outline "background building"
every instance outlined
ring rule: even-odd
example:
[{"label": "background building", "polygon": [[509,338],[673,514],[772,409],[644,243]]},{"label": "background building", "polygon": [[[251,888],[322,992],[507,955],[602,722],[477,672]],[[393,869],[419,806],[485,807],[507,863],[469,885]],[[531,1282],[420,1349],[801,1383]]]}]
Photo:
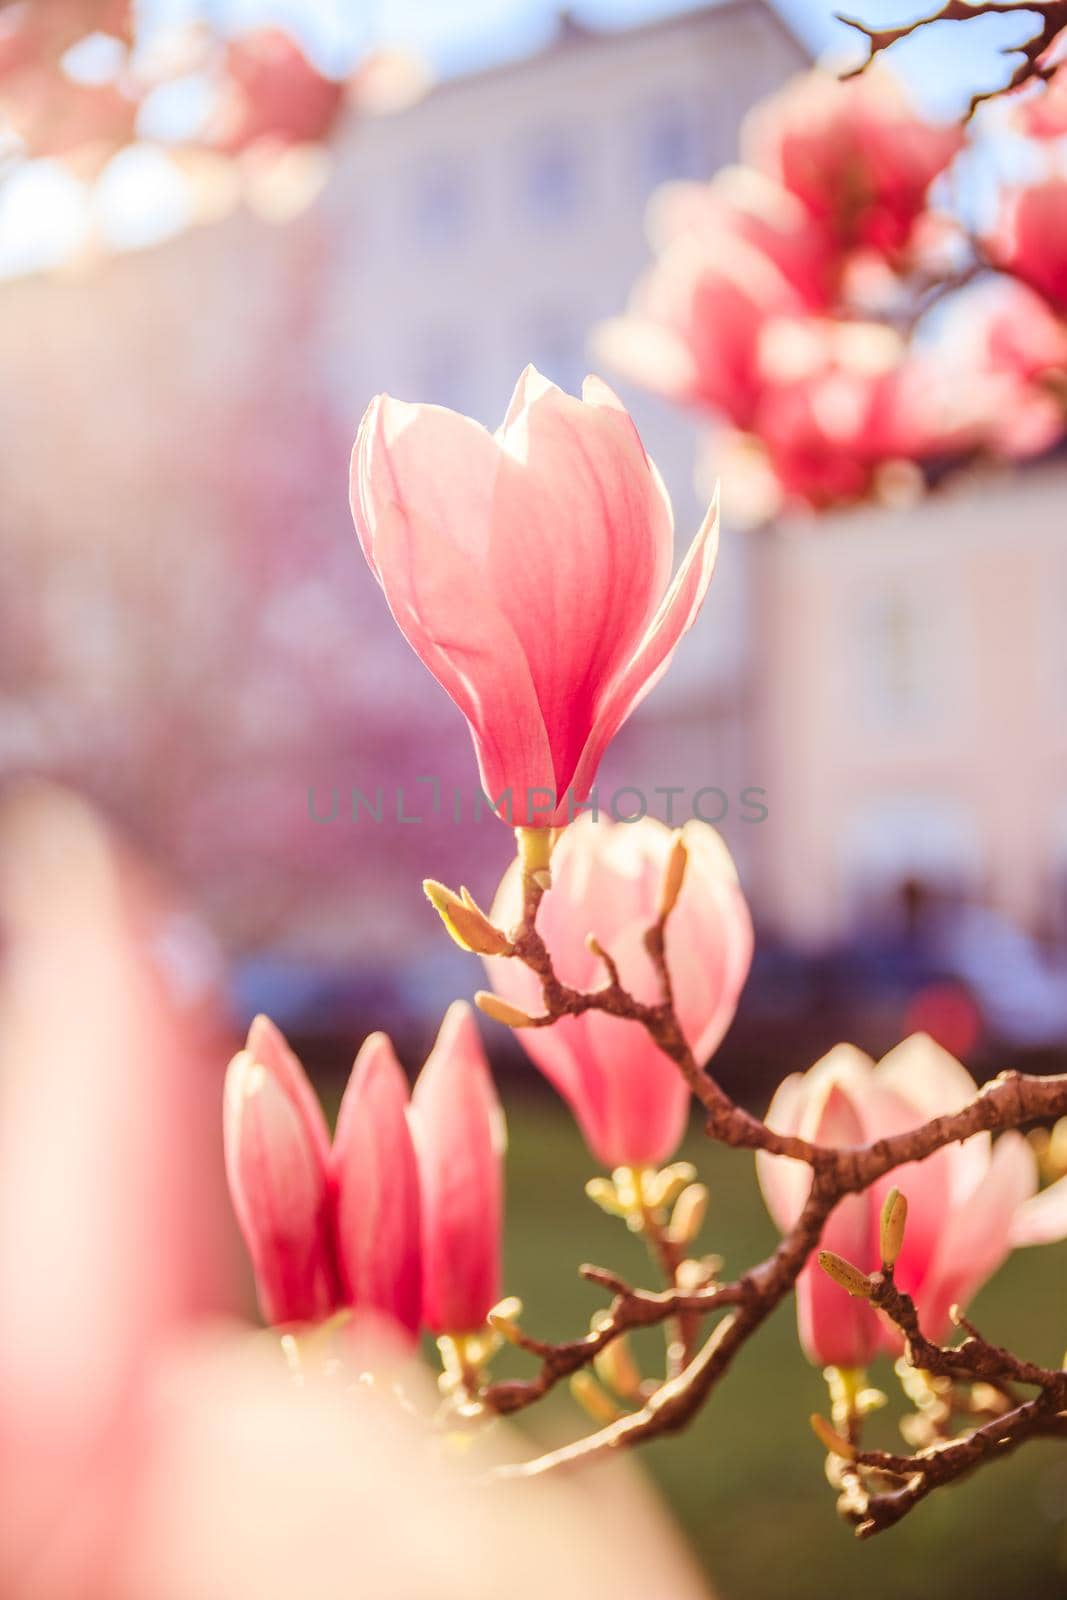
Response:
[{"label": "background building", "polygon": [[[435,815],[428,777],[472,800],[475,770],[461,718],[402,641],[357,550],[345,501],[348,450],[361,413],[375,391],[456,406],[495,426],[526,361],[573,390],[587,369],[589,329],[620,310],[648,258],[643,216],[650,192],[668,179],[708,175],[734,158],[743,113],[806,63],[801,46],[765,0],[730,0],[625,32],[589,32],[564,19],[554,44],[535,56],[441,83],[404,111],[352,120],[335,139],[329,184],[299,220],[276,228],[243,212],[148,250],[0,286],[0,516],[9,570],[0,609],[0,769],[54,774],[87,789],[187,885],[243,971],[240,1001],[305,1018],[341,1011],[394,1026],[433,1016],[470,978],[414,887],[430,874],[491,894],[509,851],[498,823],[456,827],[447,804]],[[763,938],[817,952],[891,918],[905,888],[990,907],[1030,932],[1063,932],[1067,826],[1062,469],[1054,465],[959,488],[909,512],[864,512],[759,537],[726,530],[710,600],[667,677],[608,753],[598,792],[638,786],[662,816],[657,788],[699,792],[736,853]],[[704,512],[695,477],[703,424],[643,393],[621,389],[674,498],[680,555]],[[351,820],[355,788],[381,801],[382,821]],[[742,796],[762,790],[766,821]]]}]

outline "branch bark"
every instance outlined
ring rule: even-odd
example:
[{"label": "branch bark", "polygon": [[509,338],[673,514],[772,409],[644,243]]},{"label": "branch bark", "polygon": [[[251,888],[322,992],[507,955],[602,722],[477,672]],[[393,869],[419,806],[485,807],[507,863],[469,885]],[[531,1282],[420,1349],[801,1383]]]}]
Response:
[{"label": "branch bark", "polygon": [[[501,1469],[495,1476],[526,1477],[578,1467],[614,1451],[631,1448],[684,1427],[703,1406],[747,1342],[794,1285],[835,1207],[847,1196],[865,1190],[886,1173],[984,1131],[1000,1131],[1067,1115],[1067,1074],[1043,1079],[1008,1071],[983,1087],[966,1107],[897,1135],[852,1148],[826,1147],[779,1133],[735,1104],[693,1055],[676,1016],[665,950],[666,911],[647,932],[645,944],[660,979],[662,999],[653,1005],[640,1002],[623,988],[616,965],[605,951],[606,984],[594,991],[578,991],[560,982],[535,921],[547,882],[544,873],[525,875],[522,923],[510,936],[513,958],[523,960],[540,979],[544,1012],[528,1025],[550,1026],[561,1017],[596,1010],[639,1024],[677,1066],[706,1111],[708,1136],[730,1146],[802,1160],[813,1170],[810,1191],[798,1221],[767,1258],[736,1281],[685,1294],[674,1288],[656,1294],[633,1288],[600,1269],[583,1268],[583,1275],[612,1289],[616,1297],[600,1326],[583,1338],[560,1345],[545,1344],[515,1330],[508,1337],[541,1360],[534,1379],[488,1386],[479,1398],[494,1410],[511,1413],[541,1398],[563,1378],[585,1366],[622,1333],[683,1314],[701,1317],[727,1309],[681,1370],[668,1376],[642,1407],[557,1450]],[[1041,1369],[987,1343],[971,1328],[962,1346],[948,1351],[923,1339],[912,1303],[896,1289],[889,1271],[872,1278],[871,1299],[901,1326],[911,1361],[928,1371],[1005,1385],[1009,1381],[1039,1387],[1038,1395],[958,1439],[910,1457],[871,1451],[856,1457],[860,1466],[904,1480],[901,1487],[871,1496],[858,1474],[848,1474],[847,1512],[863,1537],[899,1520],[932,1489],[1036,1435],[1067,1434],[1067,1374]]]},{"label": "branch bark", "polygon": [[1028,39],[1004,53],[1021,54],[1022,58],[1006,85],[974,94],[967,115],[971,116],[981,103],[1010,92],[1031,80],[1046,80],[1054,69],[1042,64],[1042,58],[1067,26],[1067,0],[1038,0],[1032,4],[1009,0],[977,0],[972,4],[964,0],[948,0],[944,5],[910,23],[887,29],[875,29],[859,19],[838,12],[838,20],[862,34],[868,44],[868,55],[860,65],[844,76],[848,78],[862,74],[876,57],[901,40],[936,22],[947,21],[968,21],[979,15],[1032,13],[1040,19],[1035,33]]}]

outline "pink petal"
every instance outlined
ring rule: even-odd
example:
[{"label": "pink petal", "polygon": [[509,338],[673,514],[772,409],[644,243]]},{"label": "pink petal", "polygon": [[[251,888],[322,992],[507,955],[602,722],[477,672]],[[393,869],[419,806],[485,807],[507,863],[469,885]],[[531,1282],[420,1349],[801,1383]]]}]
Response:
[{"label": "pink petal", "polygon": [[335,1194],[335,1233],[343,1303],[383,1313],[413,1334],[419,1329],[421,1293],[419,1178],[407,1120],[408,1085],[386,1034],[369,1035],[358,1055],[340,1107],[331,1165]]},{"label": "pink petal", "polygon": [[1022,1135],[1010,1131],[996,1139],[988,1172],[973,1194],[946,1215],[937,1253],[916,1301],[924,1333],[937,1340],[946,1334],[950,1307],[957,1302],[964,1310],[977,1291],[1010,1253],[1014,1220],[1019,1209],[1033,1194],[1036,1183],[1036,1168],[1032,1150]]},{"label": "pink petal", "polygon": [[299,1060],[278,1028],[266,1015],[260,1014],[253,1019],[248,1032],[246,1050],[283,1088],[302,1116],[308,1133],[325,1166],[328,1160],[330,1147],[329,1131],[320,1102]]},{"label": "pink petal", "polygon": [[[573,793],[580,800],[587,796],[601,758],[611,739],[666,671],[678,643],[693,624],[710,584],[718,546],[718,500],[717,496],[644,637],[632,657],[600,703],[595,722],[572,778]],[[565,807],[558,820],[567,820]]]},{"label": "pink petal", "polygon": [[392,614],[409,643],[469,721],[484,791],[495,802],[508,787],[512,792],[512,821],[517,827],[526,821],[528,791],[554,787],[554,766],[543,717],[519,640],[482,579],[445,535],[420,518],[394,509],[379,520],[374,549]]},{"label": "pink petal", "polygon": [[350,506],[364,555],[379,581],[383,582],[376,546],[378,526],[393,506],[440,532],[450,546],[484,570],[488,546],[489,513],[500,452],[495,438],[476,421],[442,407],[400,402],[381,394],[372,401],[361,422],[350,462]]},{"label": "pink petal", "polygon": [[1011,1243],[1014,1247],[1053,1243],[1067,1237],[1067,1177],[1063,1177],[1038,1194],[1030,1196],[1018,1207],[1012,1220]]},{"label": "pink petal", "polygon": [[246,1050],[234,1057],[227,1072],[224,1112],[224,1141],[227,1176],[235,1212],[252,1260],[261,1309],[266,1320],[274,1324],[321,1319],[331,1314],[337,1304],[337,1286],[329,1234],[329,1202],[327,1174],[321,1151],[310,1134],[303,1107],[291,1095],[286,1079]]},{"label": "pink petal", "polygon": [[602,693],[636,646],[668,581],[673,535],[670,507],[658,477],[652,472],[633,423],[606,387],[593,380],[588,403],[570,397],[529,368],[521,379],[500,436],[502,449],[491,506],[491,585],[523,648],[552,746],[556,793],[563,796],[591,731]]},{"label": "pink petal", "polygon": [[455,1002],[446,1014],[433,1049],[415,1085],[410,1114],[421,1180],[425,1271],[423,1305],[424,1320],[433,1331],[456,1334],[481,1329],[489,1310],[500,1299],[500,1257],[503,1202],[502,1165],[505,1141],[503,1116],[473,1016],[465,1002]]},{"label": "pink petal", "polygon": [[956,1112],[975,1098],[978,1085],[964,1066],[926,1034],[915,1034],[898,1045],[883,1058],[876,1069],[879,1083],[892,1090],[915,1109],[915,1126],[936,1116]]},{"label": "pink petal", "polygon": [[[867,1301],[851,1297],[810,1260],[797,1282],[798,1327],[802,1346],[810,1361],[844,1367],[864,1367],[878,1346],[879,1330],[877,1319]],[[863,1129],[858,1110],[843,1085],[828,1078],[816,1086],[816,1099],[801,1119],[801,1126],[810,1126],[810,1137],[822,1145],[849,1146],[863,1142]],[[823,1231],[821,1247],[837,1253],[862,1270],[869,1271],[874,1264],[870,1254],[871,1201],[867,1194],[849,1196],[834,1209]]]},{"label": "pink petal", "polygon": [[[810,1186],[810,1170],[805,1163],[787,1158],[771,1156],[764,1151],[756,1151],[756,1167],[760,1188],[769,1213],[781,1232],[786,1232],[794,1226],[800,1214]],[[777,1088],[765,1116],[766,1124],[776,1132],[783,1134],[796,1134],[806,1097],[804,1074],[795,1073],[786,1077]]]}]

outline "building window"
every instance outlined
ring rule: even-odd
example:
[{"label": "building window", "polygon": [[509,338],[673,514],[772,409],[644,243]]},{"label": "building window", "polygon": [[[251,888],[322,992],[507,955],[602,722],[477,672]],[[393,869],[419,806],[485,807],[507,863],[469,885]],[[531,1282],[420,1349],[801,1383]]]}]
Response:
[{"label": "building window", "polygon": [[472,216],[472,199],[469,181],[465,170],[458,166],[442,164],[423,173],[417,182],[414,195],[414,231],[419,243],[430,248],[438,248],[456,243],[466,235],[470,228]]},{"label": "building window", "polygon": [[525,211],[540,223],[562,222],[574,216],[581,201],[581,181],[579,167],[579,146],[573,138],[540,139],[525,155],[520,184],[520,191]]},{"label": "building window", "polygon": [[678,102],[667,102],[647,110],[639,122],[641,143],[639,158],[644,187],[649,190],[672,180],[705,178],[709,176],[708,163],[699,128],[691,108]]},{"label": "building window", "polygon": [[917,728],[931,721],[937,712],[941,686],[938,680],[937,617],[932,597],[909,583],[886,581],[857,611],[857,639],[859,710],[863,719],[884,728]]}]

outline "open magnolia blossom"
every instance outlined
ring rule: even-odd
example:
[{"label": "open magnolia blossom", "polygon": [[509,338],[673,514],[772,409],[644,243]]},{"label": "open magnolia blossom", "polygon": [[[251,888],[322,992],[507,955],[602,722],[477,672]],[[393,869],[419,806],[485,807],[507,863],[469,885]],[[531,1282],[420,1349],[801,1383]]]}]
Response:
[{"label": "open magnolia blossom", "polygon": [[[984,1132],[938,1151],[921,1163],[901,1168],[839,1205],[823,1235],[823,1244],[867,1274],[879,1270],[881,1213],[887,1191],[896,1187],[907,1199],[907,1232],[895,1269],[895,1283],[914,1301],[923,1330],[938,1341],[950,1331],[950,1310],[956,1305],[963,1309],[1016,1245],[1043,1237],[1047,1240],[1053,1208],[1046,1204],[1032,1221],[1037,1174],[1033,1153],[1021,1134],[1007,1131],[994,1141]],[[768,1127],[828,1145],[853,1146],[905,1132],[936,1116],[956,1112],[973,1100],[976,1086],[967,1070],[928,1037],[915,1034],[876,1063],[851,1045],[840,1045],[805,1074],[787,1077],[778,1089],[767,1114]],[[863,1368],[878,1349],[901,1350],[900,1330],[883,1320],[863,1298],[853,1298],[809,1261],[797,1281],[799,1336],[809,1359],[821,1365]],[[809,1189],[810,1173],[801,1163],[759,1152],[756,1165],[769,1210],[783,1232],[794,1226]]]},{"label": "open magnolia blossom", "polygon": [[[642,939],[653,920],[675,835],[655,819],[609,824],[585,815],[565,830],[552,857],[552,886],[541,901],[537,925],[565,982],[584,989],[595,981],[599,959],[586,940],[591,930],[614,959],[627,989],[642,1000],[655,998],[658,979]],[[519,1038],[531,1057],[572,1107],[592,1154],[609,1168],[659,1164],[670,1158],[685,1131],[691,1096],[684,1078],[645,1032],[626,1020],[594,1012],[560,1018],[550,1028],[520,1031]],[[751,921],[731,857],[721,837],[711,826],[693,819],[681,831],[688,857],[685,878],[668,927],[667,948],[679,1018],[697,1060],[703,1064],[716,1048],[732,1020],[751,961],[753,938]],[[498,957],[485,962],[493,989],[507,1001],[534,1013],[540,1009],[538,977],[520,962]],[[522,875],[518,860],[506,872],[489,915],[500,926],[512,926],[521,916]]]},{"label": "open magnolia blossom", "polygon": [[717,514],[713,505],[672,581],[673,517],[666,490],[627,413],[611,390],[597,378],[586,378],[581,401],[566,394],[529,367],[521,374],[502,426],[492,435],[477,422],[444,408],[377,397],[364,415],[351,459],[351,509],[364,554],[406,639],[466,717],[474,742],[483,789],[501,816],[515,825],[552,826],[567,822],[592,787],[599,761],[616,731],[664,673],[680,639],[695,619],[711,578],[717,546]]},{"label": "open magnolia blossom", "polygon": [[302,1067],[272,1022],[259,1016],[227,1073],[224,1123],[227,1173],[235,1210],[253,1265],[262,1314],[275,1325],[323,1322],[339,1310],[384,1321],[388,1327],[412,1337],[424,1322],[438,1333],[465,1333],[481,1328],[499,1293],[503,1120],[470,1007],[459,1001],[449,1010],[409,1105],[407,1082],[387,1036],[374,1033],[363,1043],[343,1097],[332,1147],[322,1111]]}]

